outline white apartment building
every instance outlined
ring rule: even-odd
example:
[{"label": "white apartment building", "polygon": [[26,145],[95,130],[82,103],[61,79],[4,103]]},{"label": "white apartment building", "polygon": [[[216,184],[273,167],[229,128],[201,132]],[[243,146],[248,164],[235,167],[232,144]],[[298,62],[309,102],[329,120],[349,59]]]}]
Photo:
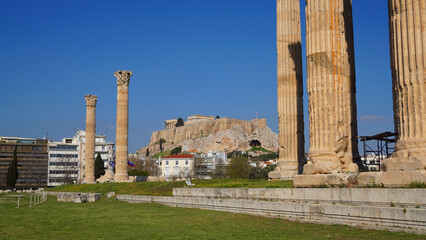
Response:
[{"label": "white apartment building", "polygon": [[[84,177],[85,149],[85,130],[78,130],[73,138],[65,138],[60,142],[48,142],[49,152],[48,186],[57,186],[72,182],[81,182]],[[106,135],[101,134],[96,136],[95,141],[95,157],[100,154],[104,163],[104,168],[111,168],[110,162],[114,161],[114,143],[106,141]]]}]

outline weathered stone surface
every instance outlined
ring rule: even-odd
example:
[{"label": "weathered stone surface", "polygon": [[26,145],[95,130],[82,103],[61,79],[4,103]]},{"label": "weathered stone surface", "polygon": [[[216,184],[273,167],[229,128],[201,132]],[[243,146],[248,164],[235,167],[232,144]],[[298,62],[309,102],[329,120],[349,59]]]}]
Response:
[{"label": "weathered stone surface", "polygon": [[357,182],[359,187],[364,187],[369,186],[380,185],[380,184],[379,180],[382,174],[382,172],[361,172],[363,173],[359,173],[357,177]]},{"label": "weathered stone surface", "polygon": [[117,115],[116,124],[117,122],[116,131],[116,166],[114,180],[117,182],[128,182],[129,178],[127,170],[128,158],[128,130],[129,90],[129,86],[130,78],[132,75],[132,71],[121,71],[121,70],[114,73],[114,75],[117,79]]},{"label": "weathered stone surface", "polygon": [[148,147],[151,154],[155,154],[159,152],[159,139],[164,139],[167,141],[162,145],[166,149],[172,149],[179,146],[186,146],[188,151],[207,152],[210,150],[219,150],[227,153],[235,151],[244,151],[250,148],[249,142],[254,139],[259,140],[264,148],[273,151],[278,151],[278,137],[266,124],[266,119],[256,119],[249,121],[226,118],[222,118],[213,121],[196,123],[180,127],[153,132],[149,145],[140,149],[135,153],[144,156]]},{"label": "weathered stone surface", "polygon": [[148,175],[147,182],[155,182],[162,181],[166,181],[166,178],[163,177],[149,176]]},{"label": "weathered stone surface", "polygon": [[84,174],[85,172],[84,181],[87,183],[95,183],[94,167],[95,161],[95,144],[96,122],[96,110],[97,96],[93,95],[85,95],[86,105],[86,126],[85,149],[85,153]]},{"label": "weathered stone surface", "polygon": [[[424,0],[408,0],[404,1],[388,0],[389,13],[391,66],[393,82],[393,95],[395,131],[397,135],[394,155],[384,163],[386,171],[406,171],[413,172],[413,175],[400,173],[388,173],[384,174],[383,178],[390,178],[385,182],[392,182],[396,184],[396,179],[405,182],[411,181],[415,175],[416,179],[424,182],[424,178],[414,172],[426,171],[426,75],[426,64],[425,55],[426,47],[425,43],[426,29],[426,9]],[[407,179],[402,179],[403,176],[407,176]],[[396,178],[391,180],[391,175]]]},{"label": "weathered stone surface", "polygon": [[116,195],[116,193],[114,192],[108,192],[107,194],[107,198],[110,198]]},{"label": "weathered stone surface", "polygon": [[112,181],[114,180],[114,173],[108,170],[108,171],[105,172],[105,174],[96,180],[97,182],[102,183]]},{"label": "weathered stone surface", "polygon": [[426,172],[424,171],[390,171],[388,172],[384,172],[381,176],[378,181],[379,184],[383,184],[386,187],[396,187],[408,185],[415,182],[422,182],[422,183],[426,182]]},{"label": "weathered stone surface", "polygon": [[304,133],[303,110],[303,79],[301,38],[300,15],[300,4],[299,0],[277,0],[277,75],[279,131],[279,160],[278,167],[267,176],[272,179],[276,178],[283,179],[289,179],[298,174],[299,165],[303,164],[304,158]]},{"label": "weathered stone surface", "polygon": [[304,174],[313,174],[346,172],[356,170],[351,164],[359,159],[357,140],[357,131],[355,89],[355,71],[352,14],[352,2],[343,0],[329,1],[306,0],[307,72],[307,86],[309,98],[310,144],[309,156],[313,166],[305,165]]},{"label": "weathered stone surface", "polygon": [[297,175],[293,177],[294,183],[294,187],[307,187],[324,186],[325,184],[325,174],[320,174],[322,175]]},{"label": "weathered stone surface", "polygon": [[82,203],[87,202],[94,202],[100,200],[100,193],[79,193],[67,192],[57,193],[57,201],[66,202]]}]

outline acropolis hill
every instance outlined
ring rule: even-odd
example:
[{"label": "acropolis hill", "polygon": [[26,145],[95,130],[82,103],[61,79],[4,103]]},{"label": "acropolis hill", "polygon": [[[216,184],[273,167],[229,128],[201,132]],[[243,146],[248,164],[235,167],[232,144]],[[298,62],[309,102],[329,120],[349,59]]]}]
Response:
[{"label": "acropolis hill", "polygon": [[182,145],[184,150],[194,152],[207,152],[210,150],[217,150],[229,153],[235,151],[244,151],[250,148],[250,140],[256,140],[260,141],[262,147],[275,152],[278,151],[278,136],[266,125],[266,119],[254,119],[250,121],[227,118],[223,118],[215,120],[200,122],[154,132],[153,131],[149,145],[138,150],[136,153],[144,156],[147,147],[152,155],[160,152],[159,140],[164,138],[163,149],[169,150]]}]

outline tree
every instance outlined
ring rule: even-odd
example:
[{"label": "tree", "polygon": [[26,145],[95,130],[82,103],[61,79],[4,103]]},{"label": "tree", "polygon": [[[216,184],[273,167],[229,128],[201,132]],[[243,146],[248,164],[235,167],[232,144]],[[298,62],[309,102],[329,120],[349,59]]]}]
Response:
[{"label": "tree", "polygon": [[15,149],[13,154],[13,158],[9,165],[8,169],[7,178],[7,187],[12,188],[15,186],[18,178],[17,158],[17,146],[15,146]]},{"label": "tree", "polygon": [[181,153],[182,149],[182,147],[180,146],[178,147],[177,147],[171,150],[171,155],[175,155]]},{"label": "tree", "polygon": [[97,179],[103,175],[105,174],[104,165],[104,161],[103,161],[101,156],[99,152],[98,154],[95,161],[95,179]]},{"label": "tree", "polygon": [[212,179],[221,179],[226,177],[226,166],[223,160],[221,159],[222,158],[218,159],[214,169],[211,173],[210,175]]},{"label": "tree", "polygon": [[249,178],[252,179],[268,179],[268,173],[276,168],[276,165],[269,165],[263,168],[257,167],[252,167],[250,170]]},{"label": "tree", "polygon": [[249,176],[251,166],[247,158],[242,156],[238,156],[240,157],[236,157],[232,158],[230,163],[227,167],[227,174],[229,178],[236,179],[247,179]]},{"label": "tree", "polygon": [[149,148],[147,148],[146,151],[146,156],[148,157],[150,155]]},{"label": "tree", "polygon": [[176,127],[184,126],[184,122],[182,118],[179,118],[176,123],[175,126]]},{"label": "tree", "polygon": [[161,138],[160,137],[159,144],[160,146],[159,147],[161,152],[163,152],[163,143],[167,142],[166,141],[165,139]]}]

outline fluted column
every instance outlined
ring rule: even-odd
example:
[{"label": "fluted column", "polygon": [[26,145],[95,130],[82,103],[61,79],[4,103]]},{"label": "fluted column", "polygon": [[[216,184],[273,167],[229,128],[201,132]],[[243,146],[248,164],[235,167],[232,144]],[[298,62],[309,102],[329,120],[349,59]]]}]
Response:
[{"label": "fluted column", "polygon": [[357,141],[357,128],[356,115],[354,50],[352,16],[352,0],[306,0],[307,72],[307,86],[309,98],[310,144],[309,156],[312,164],[306,164],[304,168],[304,174],[311,174],[347,172],[357,172],[359,167],[352,162],[359,160]]},{"label": "fluted column", "polygon": [[[385,170],[393,172],[400,171],[412,171],[423,172],[423,178],[414,179],[411,181],[425,181],[426,159],[426,80],[425,76],[426,50],[426,2],[423,0],[388,0],[389,14],[390,36],[391,64],[393,83],[393,96],[395,131],[397,133],[396,150],[391,158],[385,161]],[[409,183],[407,179],[398,179],[402,182]],[[388,177],[395,180],[395,177]],[[413,175],[414,174],[410,174],[410,179]]]},{"label": "fluted column", "polygon": [[117,79],[117,108],[116,131],[116,167],[114,179],[117,182],[124,182],[129,180],[127,169],[128,157],[128,112],[129,94],[128,96],[130,78],[132,75],[132,71],[118,71],[113,74]]},{"label": "fluted column", "polygon": [[93,95],[85,95],[86,105],[86,125],[85,148],[85,166],[84,170],[85,174],[84,181],[88,183],[95,183],[94,164],[95,166],[95,144],[96,122],[96,110],[97,96]]},{"label": "fluted column", "polygon": [[269,174],[270,178],[288,179],[298,174],[298,165],[304,161],[304,134],[303,111],[303,86],[301,38],[300,15],[300,4],[299,0],[277,0],[277,85],[279,128],[279,161],[277,169]]}]

